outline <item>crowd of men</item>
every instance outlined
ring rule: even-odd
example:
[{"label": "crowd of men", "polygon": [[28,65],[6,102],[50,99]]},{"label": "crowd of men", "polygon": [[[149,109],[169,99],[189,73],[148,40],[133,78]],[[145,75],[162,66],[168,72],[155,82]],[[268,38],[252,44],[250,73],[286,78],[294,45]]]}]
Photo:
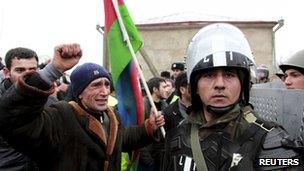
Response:
[{"label": "crowd of men", "polygon": [[[216,23],[204,27],[192,38],[187,49],[186,64],[182,62],[176,62],[171,65],[171,72],[167,71],[162,72],[160,77],[154,77],[148,80],[147,84],[154,103],[159,113],[152,110],[147,96],[143,97],[145,120],[144,124],[130,127],[124,126],[119,117],[117,109],[108,103],[111,91],[112,82],[110,73],[100,65],[93,63],[87,63],[80,65],[73,70],[70,76],[65,75],[65,72],[75,66],[82,56],[82,50],[79,44],[67,44],[56,46],[53,58],[44,64],[39,66],[38,56],[35,51],[27,48],[15,48],[8,51],[5,57],[5,63],[0,65],[3,73],[0,89],[0,170],[132,170],[191,170],[303,170],[303,149],[296,145],[284,128],[278,124],[264,120],[254,111],[254,107],[249,103],[250,91],[252,86],[251,65],[254,61],[251,49],[243,33],[236,27],[230,24]],[[296,53],[285,61],[279,66],[282,72],[280,79],[288,89],[304,89],[304,50]],[[257,68],[258,83],[269,82],[269,70],[264,66]],[[286,164],[261,164],[262,159],[289,159],[293,161]],[[138,162],[129,161],[126,168],[120,164],[127,159],[121,156],[124,151],[131,159],[137,149]],[[166,131],[166,136],[162,138],[158,132],[163,125]]]}]

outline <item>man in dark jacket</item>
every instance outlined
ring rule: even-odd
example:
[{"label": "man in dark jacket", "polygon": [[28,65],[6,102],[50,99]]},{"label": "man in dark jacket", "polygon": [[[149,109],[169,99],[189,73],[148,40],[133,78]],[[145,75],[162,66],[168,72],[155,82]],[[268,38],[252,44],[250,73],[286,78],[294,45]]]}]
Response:
[{"label": "man in dark jacket", "polygon": [[[158,145],[158,142],[149,145],[144,148],[140,149],[140,152],[138,166],[138,171],[143,171],[158,170],[158,169],[160,165],[160,161],[158,157],[158,152],[157,150],[155,151]],[[168,106],[168,105],[165,100],[166,96],[166,88],[167,84],[165,79],[161,77],[154,77],[150,79],[149,79],[147,83],[150,93],[151,91],[152,98],[157,110],[160,111],[166,107]],[[145,96],[143,101],[144,103],[145,118],[147,118],[148,117],[150,112],[152,111],[151,108],[152,107],[147,96]]]},{"label": "man in dark jacket", "polygon": [[[183,120],[187,117],[186,111],[189,106],[191,105],[190,96],[188,89],[187,78],[186,73],[183,73],[177,77],[175,81],[176,93],[177,93],[179,98],[168,106],[162,109],[162,112],[165,118],[166,122],[164,126],[166,132],[170,130],[171,129],[176,128],[179,124]],[[163,165],[163,161],[165,150],[163,140],[161,137],[161,142],[155,143],[147,147],[151,155],[151,159],[154,163],[154,170],[157,170],[156,171],[160,170]],[[148,154],[146,160],[148,160],[149,162]]]},{"label": "man in dark jacket", "polygon": [[28,155],[37,162],[41,170],[120,170],[120,159],[121,151],[129,151],[147,144],[153,140],[153,134],[158,128],[164,124],[164,118],[160,115],[156,116],[152,114],[143,125],[134,127],[125,127],[120,124],[120,120],[114,109],[107,106],[107,102],[110,91],[110,77],[108,72],[102,67],[96,64],[88,63],[81,65],[74,70],[71,75],[72,94],[75,101],[65,102],[59,102],[46,108],[43,107],[48,97],[54,90],[52,83],[62,75],[62,73],[70,69],[78,63],[82,54],[82,50],[78,44],[56,46],[55,50],[54,57],[51,63],[38,73],[34,71],[27,72],[20,77],[14,86],[5,92],[0,101],[0,132],[14,147]]},{"label": "man in dark jacket", "polygon": [[164,127],[166,131],[168,131],[176,127],[189,115],[185,112],[187,112],[187,108],[191,105],[190,95],[188,89],[187,77],[186,73],[183,73],[177,77],[175,81],[176,92],[177,92],[179,99],[178,99],[163,110],[162,111],[166,121],[166,123]]},{"label": "man in dark jacket", "polygon": [[[6,78],[1,82],[0,87],[0,98],[6,90],[10,88],[12,84],[14,84],[21,75],[27,71],[33,71],[37,70],[38,66],[38,58],[37,54],[33,50],[25,48],[20,47],[9,50],[5,56],[5,61],[6,67],[3,68],[3,72]],[[30,171],[38,169],[37,165],[27,156],[14,148],[8,143],[6,141],[1,135],[0,138],[0,170],[11,170],[18,171],[30,170]]]}]

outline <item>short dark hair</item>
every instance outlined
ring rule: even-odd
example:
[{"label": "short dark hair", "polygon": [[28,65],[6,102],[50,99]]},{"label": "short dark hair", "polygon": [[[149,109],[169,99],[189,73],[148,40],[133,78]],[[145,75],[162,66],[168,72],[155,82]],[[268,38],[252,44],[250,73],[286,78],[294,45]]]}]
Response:
[{"label": "short dark hair", "polygon": [[185,72],[181,74],[176,78],[175,83],[175,85],[176,91],[179,97],[181,97],[181,95],[182,95],[180,91],[180,87],[187,87],[188,83],[187,82],[187,75]]},{"label": "short dark hair", "polygon": [[173,79],[171,78],[164,78],[167,84],[167,82],[170,82],[173,88],[174,86],[175,88],[175,83]]},{"label": "short dark hair", "polygon": [[17,48],[11,49],[6,53],[5,60],[5,64],[8,69],[12,68],[11,67],[12,61],[14,58],[23,59],[30,59],[34,57],[37,61],[37,67],[38,65],[38,56],[35,51],[32,50],[27,48],[19,47]]},{"label": "short dark hair", "polygon": [[154,86],[155,88],[159,89],[161,81],[162,82],[166,82],[164,78],[158,77],[154,77],[150,79],[147,83],[149,90],[152,95],[153,91]]},{"label": "short dark hair", "polygon": [[161,77],[166,78],[170,78],[171,76],[170,72],[168,71],[162,71],[160,74]]}]

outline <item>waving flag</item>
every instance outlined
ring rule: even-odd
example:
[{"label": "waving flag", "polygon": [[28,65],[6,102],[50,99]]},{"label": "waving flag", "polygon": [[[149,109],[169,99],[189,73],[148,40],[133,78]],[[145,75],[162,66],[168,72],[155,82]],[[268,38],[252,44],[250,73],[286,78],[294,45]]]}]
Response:
[{"label": "waving flag", "polygon": [[[118,100],[117,108],[123,123],[127,125],[141,124],[144,120],[143,110],[143,103],[139,80],[138,72],[133,60],[132,59],[132,55],[128,47],[120,25],[118,20],[120,19],[123,21],[125,29],[126,30],[133,48],[134,52],[136,52],[141,48],[142,42],[139,34],[133,22],[123,1],[121,0],[104,0],[105,16],[105,30],[107,38],[107,43],[109,55],[111,71],[112,76],[115,89],[116,96]],[[117,17],[114,6],[116,3],[119,14],[122,17]]]}]

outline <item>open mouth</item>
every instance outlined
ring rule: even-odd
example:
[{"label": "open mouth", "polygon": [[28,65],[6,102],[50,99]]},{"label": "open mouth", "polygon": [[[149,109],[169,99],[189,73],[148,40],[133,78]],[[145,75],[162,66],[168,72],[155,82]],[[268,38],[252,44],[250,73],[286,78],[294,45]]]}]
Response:
[{"label": "open mouth", "polygon": [[107,103],[107,99],[97,99],[95,100],[98,104],[103,105]]}]

